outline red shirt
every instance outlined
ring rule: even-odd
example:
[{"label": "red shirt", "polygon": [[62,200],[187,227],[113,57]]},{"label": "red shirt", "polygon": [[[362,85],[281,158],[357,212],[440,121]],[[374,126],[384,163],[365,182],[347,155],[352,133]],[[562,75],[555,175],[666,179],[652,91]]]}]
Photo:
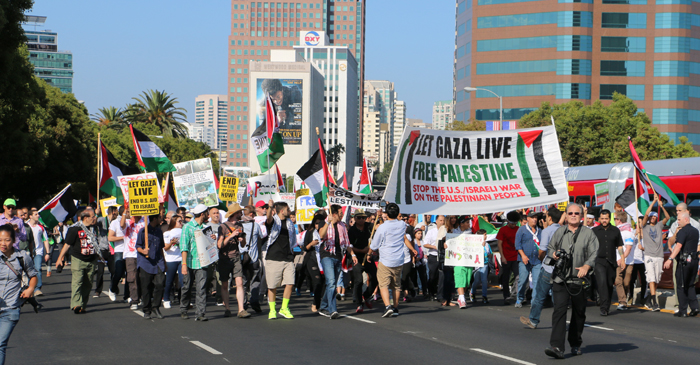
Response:
[{"label": "red shirt", "polygon": [[503,252],[500,253],[504,256],[507,261],[516,261],[518,256],[517,252],[515,248],[515,242],[516,234],[519,228],[518,225],[511,229],[508,225],[504,225],[506,226],[501,227],[497,235],[496,239],[502,241],[502,248]]}]

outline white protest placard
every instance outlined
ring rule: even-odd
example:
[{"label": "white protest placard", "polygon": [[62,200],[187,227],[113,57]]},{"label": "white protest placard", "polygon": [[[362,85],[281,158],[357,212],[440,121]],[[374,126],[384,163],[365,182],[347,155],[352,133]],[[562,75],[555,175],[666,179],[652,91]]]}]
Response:
[{"label": "white protest placard", "polygon": [[445,252],[445,266],[459,266],[480,268],[484,266],[484,258],[483,235],[467,234],[453,234],[451,233],[446,235],[447,241],[446,239],[447,248]]},{"label": "white protest placard", "polygon": [[184,207],[190,210],[199,204],[203,204],[209,207],[219,205],[214,175],[210,159],[206,158],[174,164],[177,171],[173,173],[173,181],[178,202],[180,207]]},{"label": "white protest placard", "polygon": [[295,209],[295,194],[293,193],[280,193],[281,200],[279,201],[286,202],[288,205],[291,212]]},{"label": "white protest placard", "polygon": [[446,131],[409,127],[405,128],[383,199],[398,204],[402,213],[458,215],[482,213],[486,211],[507,211],[524,207],[552,204],[569,200],[558,138],[553,126],[535,128],[481,132],[467,131]]},{"label": "white protest placard", "polygon": [[197,249],[197,253],[202,268],[218,261],[218,250],[216,241],[211,238],[211,234],[215,233],[211,227],[206,227],[203,229],[194,231],[194,236]]},{"label": "white protest placard", "polygon": [[[138,180],[156,179],[157,182],[157,174],[154,172],[150,172],[146,173],[133,175],[124,175],[118,177],[119,184],[125,201],[129,201],[129,181]],[[163,203],[163,196],[160,184],[157,184],[158,194],[158,199],[159,203]]]},{"label": "white protest placard", "polygon": [[346,207],[350,207],[368,209],[380,209],[380,204],[381,200],[372,200],[369,196],[349,191],[343,188],[333,184],[330,185],[332,191],[329,195],[329,201],[331,205],[335,204]]},{"label": "white protest placard", "polygon": [[277,178],[275,174],[266,174],[254,177],[251,177],[248,181],[248,192],[253,200],[253,205],[260,201],[268,203],[271,198],[275,202],[282,200],[278,190]]},{"label": "white protest placard", "polygon": [[312,221],[314,213],[318,210],[315,200],[309,189],[299,189],[296,193],[296,224],[310,224]]}]

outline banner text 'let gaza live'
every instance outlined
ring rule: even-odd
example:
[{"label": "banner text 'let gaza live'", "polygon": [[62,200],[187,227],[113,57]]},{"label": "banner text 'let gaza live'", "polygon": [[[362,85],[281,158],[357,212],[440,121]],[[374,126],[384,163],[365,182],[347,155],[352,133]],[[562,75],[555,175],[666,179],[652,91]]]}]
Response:
[{"label": "banner text 'let gaza live'", "polygon": [[447,131],[413,128],[405,129],[387,188],[383,199],[399,204],[402,212],[422,214],[473,214],[549,204],[569,200],[559,146],[554,126],[529,129],[480,132]]}]

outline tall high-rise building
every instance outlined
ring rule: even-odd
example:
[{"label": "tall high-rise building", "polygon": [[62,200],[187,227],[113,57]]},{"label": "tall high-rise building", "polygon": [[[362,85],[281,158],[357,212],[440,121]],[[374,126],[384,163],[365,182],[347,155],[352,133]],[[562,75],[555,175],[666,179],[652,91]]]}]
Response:
[{"label": "tall high-rise building", "polygon": [[[438,130],[444,130],[448,124],[452,123],[453,121],[452,100],[445,100],[443,101],[436,101],[433,106],[432,113],[432,128]],[[465,119],[464,122],[468,122]]]},{"label": "tall high-rise building", "polygon": [[374,162],[379,160],[379,143],[381,127],[379,113],[378,111],[368,110],[371,108],[366,106],[363,115],[363,157]]},{"label": "tall high-rise building", "polygon": [[[395,152],[401,142],[401,138],[406,124],[406,105],[405,101],[397,100],[396,99],[395,104],[393,130],[394,132],[392,140],[393,140],[392,144]],[[395,98],[397,97],[395,93]]]},{"label": "tall high-rise building", "polygon": [[395,96],[394,83],[386,80],[366,80],[364,90],[364,104],[368,111],[375,111],[379,112],[380,124],[387,124],[388,128],[390,149],[389,155],[393,156],[394,147],[393,146],[394,126]]},{"label": "tall high-rise building", "polygon": [[[362,93],[364,74],[365,11],[364,0],[337,1],[323,0],[299,0],[295,2],[277,2],[241,0],[231,0],[231,33],[228,40],[229,62],[228,84],[229,88],[229,130],[236,130],[240,126],[248,125],[249,105],[249,65],[251,61],[270,61],[271,49],[291,49],[295,46],[300,46],[300,38],[302,30],[310,30],[305,36],[305,45],[312,46],[319,41],[319,33],[314,36],[313,32],[324,32],[329,36],[330,45],[348,47],[358,63],[358,98]],[[228,159],[228,166],[249,166],[252,160],[248,157]],[[362,111],[361,98],[358,113]],[[234,148],[229,141],[229,150]]]},{"label": "tall high-rise building", "polygon": [[[43,16],[33,16],[27,15],[24,29],[27,39],[27,45],[29,52],[29,61],[34,67],[34,74],[51,85],[59,88],[62,92],[73,93],[72,84],[73,78],[72,55],[71,51],[58,51],[58,34],[50,30],[36,30],[36,27],[41,26],[45,23],[47,17]],[[33,26],[35,29],[28,29]]]},{"label": "tall high-rise building", "polygon": [[[205,94],[207,95],[200,95],[195,98],[195,119],[193,125],[202,127],[202,141],[208,144],[212,150],[227,150],[228,133],[228,104],[226,95]],[[238,150],[242,149],[239,145]]]},{"label": "tall high-rise building", "polygon": [[696,60],[700,45],[700,8],[694,8],[688,0],[584,0],[579,1],[563,0],[455,0],[456,12],[453,94],[455,120],[499,120],[499,99],[487,91],[465,93],[464,86],[488,89],[503,98],[503,119],[518,119],[539,107],[542,102],[560,103],[578,99],[587,106],[598,99],[609,105],[615,91],[635,101],[639,109],[650,117],[655,127],[675,140],[684,135],[700,149],[700,64]]}]

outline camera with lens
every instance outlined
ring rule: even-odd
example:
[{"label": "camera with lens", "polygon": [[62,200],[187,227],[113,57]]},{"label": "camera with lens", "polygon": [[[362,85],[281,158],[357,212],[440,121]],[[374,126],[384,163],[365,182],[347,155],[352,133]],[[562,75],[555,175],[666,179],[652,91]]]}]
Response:
[{"label": "camera with lens", "polygon": [[558,277],[563,280],[567,280],[568,271],[571,266],[572,262],[572,254],[568,253],[562,249],[559,249],[555,254],[559,259],[555,259],[552,257],[547,256],[544,261],[544,264],[547,265],[554,266],[553,273],[551,274],[555,277]]}]

